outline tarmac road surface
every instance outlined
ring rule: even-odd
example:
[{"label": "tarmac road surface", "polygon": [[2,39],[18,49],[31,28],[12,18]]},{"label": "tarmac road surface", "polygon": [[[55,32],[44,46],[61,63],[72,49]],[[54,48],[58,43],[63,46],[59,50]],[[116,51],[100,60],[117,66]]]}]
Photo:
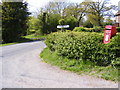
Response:
[{"label": "tarmac road surface", "polygon": [[12,45],[0,47],[0,50],[2,47],[2,57],[1,55],[2,60],[0,63],[2,62],[2,88],[118,88],[118,83],[115,83],[111,81],[107,81],[102,79],[89,76],[84,76],[78,75],[74,73],[67,71],[62,70],[54,66],[52,66],[41,61],[39,57],[40,52],[47,46],[41,41],[36,41],[34,42],[29,42]]}]

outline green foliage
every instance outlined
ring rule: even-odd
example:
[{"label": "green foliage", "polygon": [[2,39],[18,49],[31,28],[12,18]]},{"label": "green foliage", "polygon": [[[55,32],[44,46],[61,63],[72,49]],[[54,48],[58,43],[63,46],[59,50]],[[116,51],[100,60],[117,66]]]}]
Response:
[{"label": "green foliage", "polygon": [[78,32],[84,31],[85,32],[103,32],[103,28],[102,28],[99,26],[94,26],[93,28],[89,28],[79,27],[75,27],[73,30],[73,31]]},{"label": "green foliage", "polygon": [[67,59],[69,58],[63,57],[58,55],[57,52],[52,52],[49,48],[45,48],[40,54],[40,56],[43,60],[43,61],[52,65],[54,65],[60,67],[61,69],[68,70],[74,72],[78,74],[82,74],[82,75],[86,74],[87,75],[91,75],[97,77],[103,78],[109,80],[118,81],[118,75],[119,77],[118,73],[118,69],[114,68],[110,66],[106,67],[98,66],[94,66],[93,63],[87,62],[85,63],[79,60],[71,59]]},{"label": "green foliage", "polygon": [[102,20],[101,16],[94,14],[88,14],[88,19],[89,19],[91,24],[94,26],[100,26],[103,21]]},{"label": "green foliage", "polygon": [[93,28],[95,33],[96,32],[101,32],[102,30],[103,29],[99,26],[95,26]]},{"label": "green foliage", "polygon": [[12,42],[19,38],[20,36],[25,35],[27,31],[27,27],[26,22],[27,24],[27,18],[30,13],[28,13],[27,4],[28,3],[23,2],[25,3],[21,2],[2,2],[2,38],[4,43],[7,42]]},{"label": "green foliage", "polygon": [[117,32],[120,32],[120,27],[115,28],[117,29]]},{"label": "green foliage", "polygon": [[22,37],[27,39],[36,40],[44,40],[46,37],[46,35],[42,36],[42,35],[30,34],[32,35],[22,36]]},{"label": "green foliage", "polygon": [[92,28],[93,26],[89,19],[87,20],[83,23],[83,26],[87,28]]},{"label": "green foliage", "polygon": [[[114,10],[118,7],[114,5],[110,5],[108,0],[103,0],[103,2],[101,2],[98,0],[96,2],[92,1],[94,2],[88,2],[88,7],[89,7],[87,11],[88,11],[88,16],[87,14],[88,18],[93,25],[98,26],[102,26],[102,23],[104,19],[104,16],[109,16],[110,17],[114,14],[110,12],[112,11],[110,10]],[[106,19],[106,22],[111,22],[110,18],[109,17],[107,21]]]},{"label": "green foliage", "polygon": [[117,36],[112,37],[111,41],[110,42],[109,44],[108,42],[108,46],[111,53],[111,56],[114,57],[112,61],[112,64],[115,66],[120,66],[120,34],[115,35]]},{"label": "green foliage", "polygon": [[59,22],[60,25],[65,25],[66,24],[65,19],[60,19]]},{"label": "green foliage", "polygon": [[33,34],[34,33],[38,34],[37,32],[38,30],[40,34],[40,30],[41,26],[39,24],[39,20],[37,18],[33,17],[29,17],[28,21],[27,25],[28,23],[27,35]]},{"label": "green foliage", "polygon": [[56,51],[58,55],[64,56],[68,58],[79,60],[85,62],[91,62],[97,65],[102,66],[106,66],[112,64],[112,62],[117,63],[120,56],[120,50],[119,46],[120,42],[118,38],[120,38],[120,36],[118,35],[112,38],[110,43],[108,44],[103,44],[102,39],[103,41],[103,35],[102,35],[98,33],[92,32],[94,33],[88,32],[79,32],[81,33],[75,32],[66,32],[62,33],[55,33],[51,34],[47,37],[46,42],[45,42],[48,47],[51,51]]},{"label": "green foliage", "polygon": [[77,21],[77,19],[75,17],[71,16],[69,17],[67,17],[66,20],[66,24],[70,26],[68,29],[73,30],[75,28]]},{"label": "green foliage", "polygon": [[75,27],[73,30],[73,31],[78,32],[85,31],[85,28],[83,27]]},{"label": "green foliage", "polygon": [[59,14],[49,14],[49,16],[47,22],[47,27],[46,27],[48,31],[48,33],[55,32],[57,31],[57,26],[59,23],[59,21],[61,17]]},{"label": "green foliage", "polygon": [[39,27],[40,27],[37,31],[38,35],[39,33],[43,35],[44,34],[48,34],[52,32],[56,32],[57,30],[57,26],[59,23],[60,18],[61,18],[59,14],[55,14],[47,13],[46,18],[44,23],[43,21],[43,12],[39,14],[38,17],[39,22],[38,23]]},{"label": "green foliage", "polygon": [[93,32],[96,31],[92,28],[85,28],[85,32]]}]

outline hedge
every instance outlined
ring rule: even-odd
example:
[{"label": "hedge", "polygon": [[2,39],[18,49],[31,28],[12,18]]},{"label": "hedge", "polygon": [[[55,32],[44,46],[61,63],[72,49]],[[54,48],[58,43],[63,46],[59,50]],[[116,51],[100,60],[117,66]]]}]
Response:
[{"label": "hedge", "polygon": [[71,59],[75,59],[79,61],[78,62],[84,61],[85,62],[92,62],[97,65],[102,66],[106,66],[110,65],[119,66],[120,64],[120,34],[118,34],[112,38],[110,43],[106,44],[103,44],[103,35],[100,34],[95,32],[58,32],[60,33],[56,32],[58,33],[53,33],[49,35],[48,36],[45,42],[48,47],[51,51],[56,51],[58,55],[66,57]]},{"label": "hedge", "polygon": [[[104,32],[104,28],[102,28],[98,26],[94,26],[93,28],[89,28],[81,27],[75,27],[73,30],[73,31],[78,32],[83,32],[81,31],[88,32]],[[116,27],[118,33],[119,31],[120,33],[120,27]]]},{"label": "hedge", "polygon": [[94,26],[93,28],[89,28],[81,27],[75,27],[73,30],[73,31],[78,32],[84,31],[85,32],[103,32],[104,30],[105,29],[98,26]]}]

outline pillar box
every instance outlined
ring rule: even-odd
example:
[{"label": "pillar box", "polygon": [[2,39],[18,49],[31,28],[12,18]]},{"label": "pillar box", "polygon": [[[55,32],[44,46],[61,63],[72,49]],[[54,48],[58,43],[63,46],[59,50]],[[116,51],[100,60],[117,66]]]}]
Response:
[{"label": "pillar box", "polygon": [[117,31],[116,32],[116,27],[111,25],[107,25],[105,26],[104,35],[104,44],[106,44],[110,42],[110,38],[115,35],[116,35]]}]

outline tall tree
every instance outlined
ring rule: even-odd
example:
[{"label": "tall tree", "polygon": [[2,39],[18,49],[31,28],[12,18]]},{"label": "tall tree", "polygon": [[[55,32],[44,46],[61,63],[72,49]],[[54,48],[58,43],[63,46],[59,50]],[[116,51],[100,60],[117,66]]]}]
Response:
[{"label": "tall tree", "polygon": [[78,23],[76,25],[78,26],[83,23],[80,23],[82,19],[86,14],[86,12],[88,8],[88,4],[85,2],[83,2],[79,4],[77,3],[70,4],[67,8],[64,9],[66,17],[67,16],[74,16],[78,21]]},{"label": "tall tree", "polygon": [[39,32],[41,27],[39,24],[39,19],[35,18],[37,17],[29,16],[28,22],[27,23],[28,27],[27,32],[28,36],[30,34],[34,34],[35,32],[36,35],[41,33]]},{"label": "tall tree", "polygon": [[21,36],[26,34],[27,28],[27,23],[26,25],[27,21],[27,18],[30,13],[28,11],[27,7],[27,3],[25,2],[2,2],[2,38],[4,42],[12,42],[19,38]]},{"label": "tall tree", "polygon": [[63,15],[64,11],[63,13],[63,9],[67,7],[69,3],[63,2],[50,2],[45,6],[44,11],[48,13],[57,14]]},{"label": "tall tree", "polygon": [[0,45],[2,42],[2,3],[0,1]]},{"label": "tall tree", "polygon": [[87,10],[89,19],[90,19],[91,23],[97,26],[101,26],[103,21],[104,16],[108,16],[113,13],[111,13],[112,10],[116,10],[117,6],[113,5],[109,5],[109,0],[96,0],[96,2],[92,1],[93,2],[88,2],[89,9]]}]

